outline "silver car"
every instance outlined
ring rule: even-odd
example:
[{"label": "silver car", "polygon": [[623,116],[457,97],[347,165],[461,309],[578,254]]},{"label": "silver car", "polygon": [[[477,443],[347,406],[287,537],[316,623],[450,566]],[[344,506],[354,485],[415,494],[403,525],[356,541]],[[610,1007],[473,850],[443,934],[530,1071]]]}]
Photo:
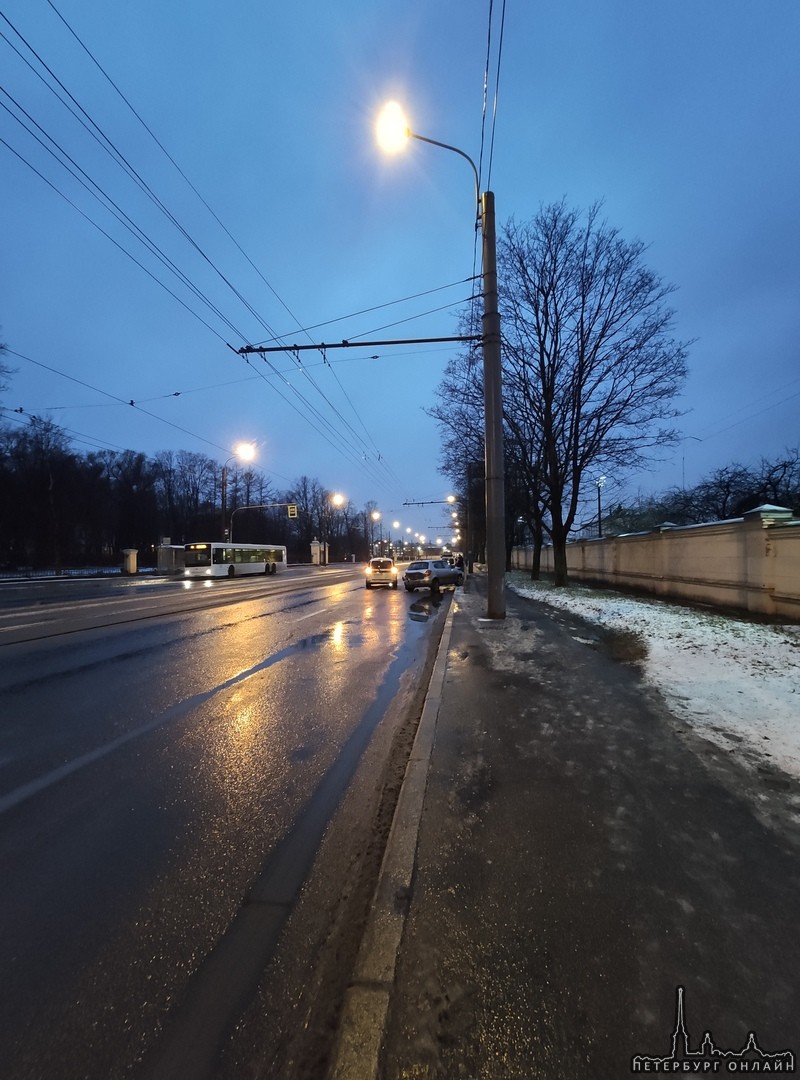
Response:
[{"label": "silver car", "polygon": [[446,559],[417,560],[410,564],[403,575],[404,584],[407,591],[412,592],[418,588],[428,588],[434,592],[447,585],[457,586],[463,584],[463,571],[458,567],[453,565]]},{"label": "silver car", "polygon": [[390,557],[371,558],[365,570],[366,577],[365,584],[366,588],[370,589],[377,585],[387,585],[394,589],[398,588],[398,569]]}]

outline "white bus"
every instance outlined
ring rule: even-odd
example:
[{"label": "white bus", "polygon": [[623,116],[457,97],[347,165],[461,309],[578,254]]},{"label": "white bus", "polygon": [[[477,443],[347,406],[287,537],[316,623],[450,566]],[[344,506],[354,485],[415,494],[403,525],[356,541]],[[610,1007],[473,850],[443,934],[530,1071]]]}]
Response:
[{"label": "white bus", "polygon": [[273,574],[287,567],[287,548],[275,545],[237,544],[218,542],[199,542],[184,545],[184,577],[230,577],[254,574]]}]

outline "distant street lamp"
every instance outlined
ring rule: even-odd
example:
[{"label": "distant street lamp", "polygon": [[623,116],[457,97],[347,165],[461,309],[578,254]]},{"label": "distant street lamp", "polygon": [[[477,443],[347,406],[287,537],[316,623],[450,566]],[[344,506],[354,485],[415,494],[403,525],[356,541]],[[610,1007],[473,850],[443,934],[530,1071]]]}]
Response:
[{"label": "distant street lamp", "polygon": [[402,108],[395,102],[389,102],[379,116],[377,128],[378,142],[387,153],[395,153],[403,149],[409,138],[448,150],[464,158],[472,168],[475,180],[476,200],[482,235],[483,274],[482,279],[484,306],[482,325],[484,405],[486,536],[488,595],[488,618],[505,619],[505,519],[500,317],[498,309],[494,194],[488,190],[481,195],[478,171],[472,159],[460,149],[414,133],[408,127]]},{"label": "distant street lamp", "polygon": [[222,468],[221,479],[221,539],[224,541],[228,539],[228,531],[226,525],[228,464],[236,460],[246,463],[252,462],[257,454],[255,444],[243,442],[234,446],[234,453],[227,460]]},{"label": "distant street lamp", "polygon": [[602,528],[601,497],[601,492],[607,478],[604,476],[600,476],[595,481],[597,489],[598,524],[598,535],[601,539],[603,535]]}]

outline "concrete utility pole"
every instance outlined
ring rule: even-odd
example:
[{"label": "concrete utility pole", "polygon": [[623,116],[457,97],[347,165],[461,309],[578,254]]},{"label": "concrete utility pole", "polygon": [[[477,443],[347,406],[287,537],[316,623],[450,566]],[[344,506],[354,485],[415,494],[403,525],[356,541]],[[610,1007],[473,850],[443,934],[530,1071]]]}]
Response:
[{"label": "concrete utility pole", "polygon": [[481,195],[481,220],[482,226],[484,311],[482,320],[483,338],[484,371],[486,522],[486,548],[488,587],[488,618],[501,619],[506,616],[505,589],[505,528],[504,465],[500,319],[498,307],[494,194],[487,191]]}]

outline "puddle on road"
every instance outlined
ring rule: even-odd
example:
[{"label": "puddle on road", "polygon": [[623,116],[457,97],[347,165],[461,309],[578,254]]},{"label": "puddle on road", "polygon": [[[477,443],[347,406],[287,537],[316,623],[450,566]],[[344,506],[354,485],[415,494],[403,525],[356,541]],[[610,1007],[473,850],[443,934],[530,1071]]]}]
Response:
[{"label": "puddle on road", "polygon": [[442,605],[442,597],[440,593],[435,593],[414,601],[410,606],[409,611],[409,616],[413,621],[426,622],[436,614],[436,610]]}]

